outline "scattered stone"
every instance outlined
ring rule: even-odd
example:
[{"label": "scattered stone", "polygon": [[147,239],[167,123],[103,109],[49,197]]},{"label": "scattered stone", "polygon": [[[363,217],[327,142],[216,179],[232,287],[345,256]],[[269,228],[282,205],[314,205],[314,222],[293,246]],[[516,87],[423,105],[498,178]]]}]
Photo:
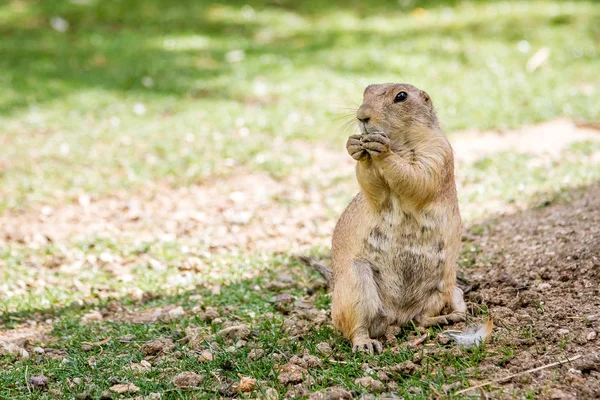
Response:
[{"label": "scattered stone", "polygon": [[128,383],[124,384],[118,384],[110,387],[109,389],[114,392],[119,394],[130,393],[135,393],[137,392],[141,389],[135,385],[131,383]]},{"label": "scattered stone", "polygon": [[307,375],[308,373],[306,369],[296,364],[290,362],[282,366],[279,371],[278,379],[281,384],[284,385],[301,383]]},{"label": "scattered stone", "polygon": [[84,323],[92,321],[100,321],[103,319],[103,315],[97,310],[95,310],[87,314],[85,314],[82,318],[82,320]]},{"label": "scattered stone", "polygon": [[284,305],[290,304],[294,301],[294,297],[291,295],[287,293],[283,293],[273,297],[272,300],[273,302]]},{"label": "scattered stone", "polygon": [[134,340],[135,340],[136,336],[133,334],[126,334],[128,335],[124,335],[119,338],[119,342],[124,343],[130,342]]},{"label": "scattered stone", "polygon": [[333,387],[320,392],[314,393],[309,397],[309,400],[350,400],[354,398],[351,393],[343,388],[339,387]]},{"label": "scattered stone", "polygon": [[171,338],[161,338],[153,340],[146,343],[142,346],[140,350],[146,355],[156,355],[161,353],[165,353],[175,348],[175,344]]},{"label": "scattered stone", "polygon": [[173,378],[173,384],[177,387],[182,389],[198,387],[204,377],[193,372],[182,372]]},{"label": "scattered stone", "polygon": [[203,350],[198,357],[198,360],[201,362],[206,362],[213,361],[213,355],[210,350]]},{"label": "scattered stone", "polygon": [[92,345],[88,343],[85,343],[81,345],[81,350],[84,351],[91,351],[93,349],[93,345]]},{"label": "scattered stone", "polygon": [[354,383],[359,386],[361,386],[373,392],[382,392],[385,388],[384,384],[380,381],[373,378],[369,376],[368,376],[361,378],[357,378]]},{"label": "scattered stone", "polygon": [[332,354],[333,351],[331,347],[328,343],[324,342],[322,342],[316,345],[316,349],[321,353],[325,355],[329,355]]},{"label": "scattered stone", "polygon": [[423,356],[421,352],[418,352],[413,354],[413,362],[416,364],[420,364],[423,358]]},{"label": "scattered stone", "polygon": [[4,341],[0,341],[0,355],[12,355],[17,357],[23,360],[28,360],[30,357],[28,351],[14,343]]},{"label": "scattered stone", "polygon": [[212,307],[206,307],[205,312],[201,319],[205,322],[210,322],[217,318],[220,316],[216,308]]},{"label": "scattered stone", "polygon": [[110,312],[116,312],[121,310],[122,308],[121,304],[119,302],[112,300],[114,301],[111,301],[107,304],[106,309],[107,310]]},{"label": "scattered stone", "polygon": [[587,340],[590,341],[594,340],[596,338],[597,334],[596,332],[592,330],[593,331],[588,332],[587,336],[586,337]]},{"label": "scattered stone", "polygon": [[47,388],[48,382],[48,378],[42,374],[41,374],[30,377],[28,381],[31,386],[35,389],[42,390],[46,390]]},{"label": "scattered stone", "polygon": [[133,373],[142,374],[151,371],[152,367],[152,366],[149,361],[143,360],[139,362],[141,363],[132,363],[129,368],[130,368]]},{"label": "scattered stone", "polygon": [[285,282],[290,283],[294,281],[294,278],[292,274],[285,272],[283,273],[282,273],[277,276],[277,280],[281,282]]},{"label": "scattered stone", "polygon": [[447,336],[443,335],[438,335],[436,339],[439,344],[444,345],[448,344],[450,340]]},{"label": "scattered stone", "polygon": [[251,333],[250,329],[247,325],[241,324],[243,325],[239,325],[233,326],[220,330],[217,335],[222,338],[226,340],[236,340],[245,339],[249,337]]},{"label": "scattered stone", "polygon": [[265,392],[263,399],[264,400],[279,400],[279,395],[277,390],[273,388],[268,388]]},{"label": "scattered stone", "polygon": [[253,349],[249,352],[248,357],[249,359],[254,360],[261,358],[264,356],[265,352],[263,349]]},{"label": "scattered stone", "polygon": [[575,369],[583,372],[592,371],[600,371],[600,353],[596,352],[597,353],[591,353],[579,359],[574,361],[573,366]]},{"label": "scattered stone", "polygon": [[309,391],[308,390],[305,386],[301,384],[296,384],[298,385],[293,385],[289,386],[287,391],[285,395],[284,394],[284,399],[303,398],[307,397],[309,395]]},{"label": "scattered stone", "polygon": [[301,299],[294,302],[294,306],[297,308],[306,309],[314,309],[314,306],[312,302],[308,300],[302,299]]},{"label": "scattered stone", "polygon": [[168,311],[168,315],[170,319],[176,319],[181,317],[185,315],[185,313],[184,309],[180,306],[177,307]]},{"label": "scattered stone", "polygon": [[203,301],[203,296],[198,294],[197,294],[189,297],[188,300],[194,301],[198,303],[202,303]]},{"label": "scattered stone", "polygon": [[307,366],[311,368],[318,367],[322,366],[322,362],[318,357],[308,354],[306,354],[302,357],[305,362]]},{"label": "scattered stone", "polygon": [[377,377],[380,381],[385,382],[389,381],[390,379],[388,375],[385,371],[381,370],[376,373]]},{"label": "scattered stone", "polygon": [[562,328],[564,329],[558,329],[556,333],[561,336],[564,336],[568,334],[570,330]]},{"label": "scattered stone", "polygon": [[390,369],[391,370],[398,373],[407,375],[411,375],[416,371],[417,367],[417,366],[414,362],[410,361],[404,361],[404,362],[391,366]]},{"label": "scattered stone", "polygon": [[99,400],[113,400],[113,397],[111,393],[107,390],[106,390],[102,392],[99,398]]},{"label": "scattered stone", "polygon": [[196,327],[188,326],[185,330],[188,347],[193,350],[200,351],[202,350],[202,345],[205,341],[205,335],[204,331],[200,328]]}]

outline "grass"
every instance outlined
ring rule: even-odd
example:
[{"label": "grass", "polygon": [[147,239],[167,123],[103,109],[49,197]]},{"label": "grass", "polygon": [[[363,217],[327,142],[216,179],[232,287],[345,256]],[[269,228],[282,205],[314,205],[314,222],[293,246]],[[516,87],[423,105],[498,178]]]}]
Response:
[{"label": "grass", "polygon": [[[593,120],[600,115],[599,5],[592,1],[390,1],[329,3],[280,1],[225,2],[144,0],[8,1],[0,4],[0,127],[0,212],[29,210],[39,204],[59,205],[85,192],[98,197],[122,190],[134,193],[142,187],[191,185],[246,171],[262,171],[282,180],[315,161],[297,142],[340,148],[350,130],[343,126],[361,100],[362,86],[375,81],[411,81],[431,94],[444,128],[456,138],[461,130],[507,129],[559,117]],[[317,277],[286,254],[210,255],[210,247],[197,244],[196,238],[149,242],[92,237],[34,246],[15,242],[0,247],[0,325],[7,329],[34,323],[51,328],[45,346],[65,351],[65,357],[35,356],[26,361],[0,355],[0,399],[73,397],[87,392],[94,399],[118,382],[136,383],[143,395],[162,393],[164,398],[211,398],[228,395],[239,374],[259,380],[255,396],[271,387],[283,396],[289,388],[278,383],[276,368],[304,351],[320,357],[324,366],[308,370],[315,383],[303,385],[311,393],[337,384],[359,394],[369,391],[355,384],[356,379],[407,360],[419,360],[416,373],[391,372],[399,396],[425,400],[451,385],[481,378],[479,363],[496,357],[499,366],[514,357],[514,349],[464,351],[432,340],[431,347],[417,349],[401,346],[378,357],[351,354],[350,348],[328,324],[311,327],[294,339],[283,328],[287,316],[270,299],[280,293],[311,299],[317,310],[328,310],[330,301],[323,289],[313,287]],[[571,188],[600,181],[598,141],[575,142],[555,157],[501,152],[458,167],[461,209],[469,223],[498,213],[566,199]],[[147,373],[135,374],[126,367],[145,358],[139,347],[157,337],[183,338],[187,327],[199,327],[207,337],[230,323],[247,323],[253,330],[252,344],[265,350],[264,357],[248,362],[249,345],[232,349],[218,337],[201,345],[213,351],[214,361],[199,362],[197,352],[181,341]],[[133,310],[180,304],[187,313],[178,320],[139,324],[104,321],[81,324],[82,316],[94,309],[106,311],[112,303]],[[172,386],[172,377],[182,371],[196,371],[205,377],[197,391],[181,391]],[[483,262],[476,246],[466,242],[459,264],[464,272]],[[533,73],[525,68],[532,55],[545,46],[551,51],[548,61]],[[36,391],[26,384],[28,377],[41,373],[49,378],[49,391]],[[210,323],[201,319],[202,307],[216,307],[224,321]],[[182,268],[190,256],[200,257],[205,265],[199,271]],[[333,356],[322,357],[316,347],[321,341],[333,344]],[[399,334],[399,344],[423,333],[410,327]],[[281,274],[293,275],[281,290],[268,284],[282,281]],[[82,342],[98,342],[110,336],[110,342],[84,350]],[[484,304],[473,308],[475,318],[488,315]],[[343,206],[353,193],[331,200]],[[534,326],[524,326],[523,336],[533,335]],[[135,335],[132,342],[119,342],[123,335]],[[440,329],[431,329],[433,339]]]},{"label": "grass", "polygon": [[[510,128],[562,115],[589,120],[600,115],[598,31],[599,6],[592,1],[430,2],[420,3],[409,1],[346,2],[343,7],[333,7],[315,2],[214,2],[183,1],[174,6],[162,1],[68,1],[40,2],[17,0],[0,5],[1,60],[0,82],[5,89],[0,99],[0,117],[3,172],[0,176],[1,208],[23,207],[28,203],[75,197],[79,192],[105,193],[117,187],[133,188],[161,180],[177,185],[201,182],[213,176],[231,174],[241,167],[267,171],[277,177],[290,174],[294,167],[306,165],[311,159],[288,144],[295,138],[339,146],[345,134],[340,119],[360,102],[362,89],[368,82],[405,81],[426,89],[432,96],[444,127],[450,132],[468,129]],[[526,71],[527,61],[543,46],[551,50],[547,63],[532,73]],[[51,28],[63,23],[69,24],[64,33]]]},{"label": "grass", "polygon": [[[153,299],[143,304],[129,300],[121,300],[122,307],[147,308],[176,304],[190,310],[200,302],[217,308],[227,319],[253,326],[254,336],[251,341],[267,355],[247,363],[250,347],[227,349],[231,344],[217,338],[204,343],[203,348],[213,352],[214,360],[207,362],[198,361],[198,352],[181,343],[162,359],[152,360],[153,370],[138,375],[128,370],[131,363],[138,363],[145,358],[139,347],[149,340],[159,337],[172,337],[175,341],[185,336],[185,327],[201,328],[207,336],[223,328],[220,323],[203,321],[198,314],[187,316],[174,322],[135,324],[105,322],[81,324],[81,315],[90,309],[67,308],[57,315],[50,312],[56,320],[53,325],[52,335],[58,338],[62,347],[67,350],[65,361],[48,359],[13,363],[9,357],[0,358],[7,365],[0,373],[0,386],[7,398],[53,398],[49,393],[28,393],[25,384],[28,376],[42,373],[51,379],[49,389],[59,389],[66,398],[85,392],[96,398],[113,384],[124,382],[136,383],[143,393],[165,393],[166,398],[186,398],[193,395],[209,399],[232,390],[225,385],[239,380],[238,374],[253,377],[263,383],[258,391],[274,388],[282,394],[288,389],[273,379],[277,363],[272,355],[279,354],[284,361],[292,354],[320,354],[315,347],[317,343],[335,341],[336,345],[330,359],[343,361],[328,361],[325,357],[323,367],[309,370],[315,382],[307,387],[312,392],[335,385],[341,385],[357,392],[369,392],[353,383],[355,379],[364,376],[363,363],[376,363],[378,369],[408,360],[421,359],[418,373],[389,373],[399,386],[398,393],[424,399],[434,390],[442,391],[444,385],[476,376],[478,362],[486,356],[484,350],[464,351],[451,347],[441,346],[434,352],[406,348],[394,353],[388,351],[375,360],[372,356],[351,353],[350,346],[326,325],[308,331],[298,339],[291,338],[284,329],[284,315],[276,311],[272,303],[264,300],[279,293],[262,286],[275,277],[272,271],[253,279],[228,286],[217,295],[206,289],[199,289],[181,294]],[[171,378],[178,371],[194,371],[206,376],[201,386],[193,392],[172,389]],[[108,337],[113,338],[108,343],[83,350],[82,342],[98,342]],[[398,339],[403,342],[411,335],[422,334],[409,328]],[[299,297],[304,296],[304,288],[285,291]],[[136,338],[123,344],[117,339],[128,334]],[[302,281],[304,270],[293,268],[301,274],[294,277]],[[323,301],[320,307],[329,308],[328,301]],[[13,315],[10,322],[20,321],[18,317]],[[439,368],[440,364],[448,367],[442,372]],[[108,301],[103,301],[100,308],[106,307]]]}]

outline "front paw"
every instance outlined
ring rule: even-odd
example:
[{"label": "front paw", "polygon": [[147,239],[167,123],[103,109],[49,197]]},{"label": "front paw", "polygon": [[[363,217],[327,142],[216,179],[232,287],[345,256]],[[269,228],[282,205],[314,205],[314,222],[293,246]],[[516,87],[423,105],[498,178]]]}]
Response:
[{"label": "front paw", "polygon": [[390,152],[391,144],[390,140],[385,134],[381,133],[374,133],[362,136],[361,140],[362,144],[362,148],[366,150],[372,157],[379,157],[387,154]]},{"label": "front paw", "polygon": [[349,138],[346,144],[346,148],[349,154],[357,161],[362,159],[368,156],[367,151],[363,147],[361,140],[362,135],[353,135],[349,137]]},{"label": "front paw", "polygon": [[383,352],[383,347],[381,343],[377,340],[369,338],[357,338],[353,340],[353,345],[352,350],[354,353],[359,352],[363,353],[376,354]]}]

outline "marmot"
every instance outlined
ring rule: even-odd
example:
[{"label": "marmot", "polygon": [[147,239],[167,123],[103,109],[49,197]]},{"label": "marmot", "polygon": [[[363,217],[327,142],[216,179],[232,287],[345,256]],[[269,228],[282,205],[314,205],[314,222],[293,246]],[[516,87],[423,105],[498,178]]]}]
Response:
[{"label": "marmot", "polygon": [[[413,320],[417,325],[426,326],[464,320],[466,309],[462,292],[456,285],[456,263],[461,243],[461,222],[455,186],[453,151],[439,125],[429,94],[409,84],[375,84],[365,88],[363,102],[356,114],[361,134],[349,136],[346,146],[348,153],[357,161],[356,175],[361,190],[342,214],[334,230],[332,242],[332,322],[353,345],[353,351],[382,352],[382,345],[378,340],[392,323],[403,326]],[[322,266],[316,266],[327,276]]]}]

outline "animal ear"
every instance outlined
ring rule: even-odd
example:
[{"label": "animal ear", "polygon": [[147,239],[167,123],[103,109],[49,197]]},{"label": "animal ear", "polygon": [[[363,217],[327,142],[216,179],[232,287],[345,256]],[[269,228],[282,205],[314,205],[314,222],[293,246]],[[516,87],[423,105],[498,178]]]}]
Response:
[{"label": "animal ear", "polygon": [[432,102],[429,95],[424,91],[420,90],[421,97],[425,103],[429,105],[430,107],[432,106]]}]

